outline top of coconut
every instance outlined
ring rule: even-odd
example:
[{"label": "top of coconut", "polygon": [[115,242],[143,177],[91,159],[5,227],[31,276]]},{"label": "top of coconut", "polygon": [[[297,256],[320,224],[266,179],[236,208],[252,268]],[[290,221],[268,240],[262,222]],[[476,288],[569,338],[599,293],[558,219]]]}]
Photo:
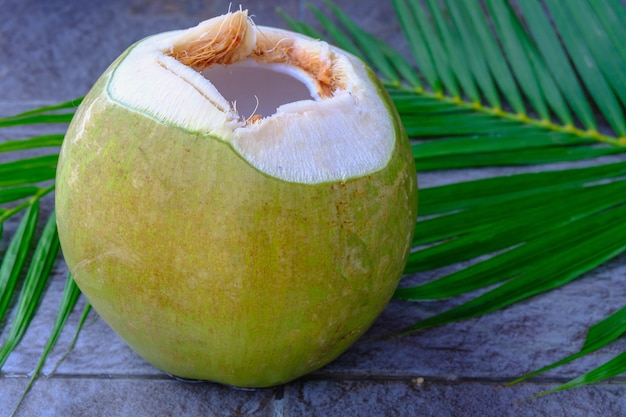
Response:
[{"label": "top of coconut", "polygon": [[[110,98],[129,108],[143,113],[163,123],[214,136],[228,143],[254,167],[267,174],[287,181],[310,184],[346,180],[375,172],[386,166],[393,152],[396,134],[392,117],[364,65],[355,57],[324,42],[279,29],[255,26],[248,18],[246,11],[238,11],[205,21],[193,28],[152,36],[136,44],[115,68],[107,86]],[[255,102],[245,110],[243,103],[247,99]]]}]

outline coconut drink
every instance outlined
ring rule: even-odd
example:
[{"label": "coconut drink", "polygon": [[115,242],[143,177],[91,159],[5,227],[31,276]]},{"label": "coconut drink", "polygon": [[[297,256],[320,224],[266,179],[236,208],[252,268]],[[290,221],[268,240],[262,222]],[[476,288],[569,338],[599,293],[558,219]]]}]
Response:
[{"label": "coconut drink", "polygon": [[340,355],[368,329],[387,304],[400,279],[409,252],[417,210],[417,183],[410,145],[392,103],[375,75],[359,59],[326,43],[284,30],[254,25],[242,10],[206,21],[193,28],[151,36],[130,47],[102,75],[80,105],[65,137],[57,173],[56,206],[59,237],[65,259],[74,279],[99,315],[144,359],[165,372],[183,378],[209,380],[240,387],[266,387],[284,383],[322,367]]}]

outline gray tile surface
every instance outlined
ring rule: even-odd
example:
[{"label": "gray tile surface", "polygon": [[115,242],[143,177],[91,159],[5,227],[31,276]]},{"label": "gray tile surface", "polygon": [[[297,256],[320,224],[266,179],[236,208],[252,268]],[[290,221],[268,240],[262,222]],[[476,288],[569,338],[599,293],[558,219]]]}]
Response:
[{"label": "gray tile surface", "polygon": [[561,417],[622,416],[626,409],[626,401],[623,397],[625,387],[600,386],[562,393],[555,395],[532,400],[528,398],[547,387],[537,384],[526,384],[512,388],[503,388],[500,384],[482,381],[462,382],[430,381],[426,379],[422,382],[410,381],[321,381],[293,384],[286,388],[286,398],[283,405],[286,415],[305,416],[343,416],[347,417],[368,415],[373,416],[428,416],[447,417],[466,416],[499,417],[540,416]]},{"label": "gray tile surface", "polygon": [[[92,312],[72,352],[53,370],[66,352],[85,301],[81,300],[44,369],[45,378],[39,379],[20,410],[19,416],[168,416],[414,416],[626,416],[626,379],[619,377],[607,383],[531,400],[526,399],[604,362],[626,348],[626,339],[565,367],[548,372],[540,378],[510,388],[503,383],[580,349],[587,327],[623,305],[626,256],[621,256],[568,286],[488,316],[399,338],[382,340],[377,338],[451,306],[461,300],[416,303],[392,302],[365,338],[332,364],[303,379],[279,388],[248,392],[208,383],[189,384],[173,380],[142,360]],[[112,0],[106,2],[70,0],[0,0],[0,114],[11,114],[41,104],[56,103],[84,94],[109,63],[131,43],[153,33],[190,26],[228,9],[228,1]],[[0,416],[8,415],[22,392],[44,346],[60,300],[66,272],[64,264],[59,262],[45,299],[25,339],[0,372]],[[402,50],[406,48],[388,1],[340,1],[340,5],[364,26]],[[285,26],[273,10],[279,5],[292,16],[314,22],[311,14],[300,0],[268,1],[246,1],[258,24]],[[510,172],[508,168],[421,174],[420,183],[425,186]],[[0,139],[33,133],[31,128],[0,131]],[[432,279],[434,273],[426,273],[405,279],[412,282]],[[48,198],[43,208],[49,212],[53,204]],[[0,243],[0,252],[6,248],[6,236]],[[16,222],[6,224],[9,233]]]},{"label": "gray tile surface", "polygon": [[[96,416],[100,417],[131,416],[272,416],[274,412],[274,400],[275,394],[273,390],[237,391],[227,387],[215,386],[208,387],[202,384],[187,384],[171,380],[140,377],[118,378],[95,378],[63,377],[39,380],[20,408],[17,416]],[[17,398],[21,393],[24,385],[22,380],[5,378],[2,382],[3,390],[8,398]],[[6,405],[0,400],[4,410],[8,410],[11,403]]]}]

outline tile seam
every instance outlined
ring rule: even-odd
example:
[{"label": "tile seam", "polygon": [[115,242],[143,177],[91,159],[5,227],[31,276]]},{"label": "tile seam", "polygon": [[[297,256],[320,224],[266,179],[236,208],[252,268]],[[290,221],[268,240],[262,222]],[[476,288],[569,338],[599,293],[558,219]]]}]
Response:
[{"label": "tile seam", "polygon": [[[411,376],[373,375],[336,374],[338,375],[310,375],[295,381],[296,383],[321,382],[339,382],[343,381],[358,382],[404,382],[411,383],[418,379],[424,383],[458,384],[463,383],[505,384],[514,380],[517,377],[457,377],[418,375]],[[179,381],[167,375],[149,374],[86,374],[56,373],[48,376],[44,375],[44,379],[76,379],[113,380],[142,380],[165,381],[174,381],[185,384],[219,384],[208,381]],[[530,384],[543,384],[564,383],[571,380],[571,377],[534,377],[515,385]],[[20,373],[1,373],[0,379],[25,379],[30,378],[30,374]],[[626,377],[617,377],[601,382],[595,385],[617,385],[626,384]],[[276,388],[275,400],[283,400],[284,394],[283,386]]]}]

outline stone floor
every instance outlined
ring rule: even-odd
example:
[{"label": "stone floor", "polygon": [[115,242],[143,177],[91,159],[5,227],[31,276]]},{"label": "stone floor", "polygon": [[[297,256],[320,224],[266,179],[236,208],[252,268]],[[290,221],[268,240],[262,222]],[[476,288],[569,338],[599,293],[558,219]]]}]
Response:
[{"label": "stone floor", "polygon": [[[580,349],[588,326],[623,305],[626,256],[621,256],[568,286],[494,314],[400,338],[358,343],[333,363],[311,375],[281,387],[247,392],[209,383],[184,383],[168,377],[139,358],[92,311],[74,349],[52,374],[53,368],[66,352],[85,301],[81,300],[43,371],[47,376],[39,379],[18,412],[18,416],[340,416],[582,416],[626,416],[626,379],[620,376],[608,382],[534,399],[530,397],[591,369],[626,349],[625,339],[596,354],[523,383],[507,388],[506,382]],[[68,100],[85,93],[98,76],[127,46],[148,34],[195,25],[198,21],[227,11],[229,1],[115,0],[96,2],[73,0],[2,0],[0,6],[0,115],[7,115],[36,106]],[[62,292],[66,268],[60,260],[40,311],[23,341],[0,373],[0,416],[8,416],[23,391],[48,336]],[[389,1],[342,0],[339,4],[362,25],[404,51],[405,47]],[[396,329],[451,306],[459,300],[412,303],[393,301],[368,334],[377,335]],[[313,17],[301,0],[247,1],[242,6],[250,8],[258,24],[285,26],[274,10],[278,5],[292,16],[313,23]],[[422,174],[420,181],[422,187],[463,178],[491,175],[498,170]],[[28,128],[0,132],[0,141],[11,135],[32,133]],[[49,199],[44,207],[48,211],[53,207]],[[7,247],[4,236],[0,251]]]}]

